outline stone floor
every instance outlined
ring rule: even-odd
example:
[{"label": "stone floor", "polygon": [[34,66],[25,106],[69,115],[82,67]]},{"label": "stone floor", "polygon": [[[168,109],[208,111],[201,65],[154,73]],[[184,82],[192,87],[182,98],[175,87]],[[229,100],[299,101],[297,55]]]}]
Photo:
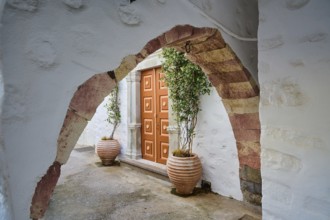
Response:
[{"label": "stone floor", "polygon": [[72,220],[76,219],[93,220],[109,219],[118,220],[129,220],[150,219],[164,220],[169,219],[173,220],[178,219],[202,220],[206,219],[229,220],[254,220],[261,219],[261,214],[260,207],[256,207],[212,193],[200,192],[195,195],[184,198],[171,194],[171,184],[165,179],[158,178],[150,173],[142,171],[124,163],[109,167],[103,167],[94,153],[93,148],[84,148],[74,149],[68,163],[62,167],[62,173],[45,216],[43,219],[52,220]]}]

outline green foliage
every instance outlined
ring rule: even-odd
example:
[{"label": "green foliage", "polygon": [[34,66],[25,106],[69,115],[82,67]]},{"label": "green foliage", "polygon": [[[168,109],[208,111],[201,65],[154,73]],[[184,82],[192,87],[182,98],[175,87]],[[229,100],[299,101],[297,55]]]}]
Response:
[{"label": "green foliage", "polygon": [[113,129],[109,139],[113,139],[113,134],[114,136],[115,131],[119,124],[121,119],[121,117],[119,105],[120,105],[119,98],[119,88],[117,84],[116,86],[111,92],[109,95],[109,97],[108,101],[105,106],[107,110],[108,117],[107,117],[106,121],[113,125]]},{"label": "green foliage", "polygon": [[162,54],[164,60],[162,64],[165,75],[163,79],[167,85],[169,90],[169,96],[172,102],[171,106],[176,118],[176,121],[179,128],[179,135],[180,143],[179,150],[181,155],[191,154],[194,135],[195,135],[194,131],[197,123],[197,116],[199,111],[201,110],[199,106],[200,102],[200,96],[206,94],[210,94],[210,87],[211,85],[206,76],[203,72],[200,67],[194,64],[184,57],[184,53],[176,51],[175,49],[169,48],[164,48]]}]

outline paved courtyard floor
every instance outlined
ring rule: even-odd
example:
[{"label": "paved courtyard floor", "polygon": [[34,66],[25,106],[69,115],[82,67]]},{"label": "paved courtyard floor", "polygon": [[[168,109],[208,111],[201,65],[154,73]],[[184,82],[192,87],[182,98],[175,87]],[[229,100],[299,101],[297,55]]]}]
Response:
[{"label": "paved courtyard floor", "polygon": [[200,192],[195,195],[184,198],[171,194],[171,184],[165,179],[158,178],[150,173],[142,171],[129,165],[116,163],[115,165],[106,167],[102,166],[98,158],[91,147],[74,149],[68,163],[62,167],[62,173],[51,200],[50,205],[43,219],[52,220],[101,220],[105,219],[116,220],[138,220],[142,219],[153,220],[174,220],[178,219],[201,220],[213,219],[220,220],[257,220],[261,219],[261,214],[260,207],[257,207],[212,193]]}]

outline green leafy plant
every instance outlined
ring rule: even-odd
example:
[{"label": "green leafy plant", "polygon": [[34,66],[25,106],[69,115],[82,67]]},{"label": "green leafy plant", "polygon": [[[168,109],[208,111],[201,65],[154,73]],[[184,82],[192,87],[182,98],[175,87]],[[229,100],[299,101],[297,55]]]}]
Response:
[{"label": "green leafy plant", "polygon": [[119,125],[121,118],[120,110],[119,105],[120,105],[119,94],[119,88],[117,84],[116,86],[111,92],[109,95],[108,101],[105,106],[107,111],[107,116],[108,116],[106,120],[109,123],[113,125],[113,128],[109,138],[105,137],[102,137],[102,140],[112,140],[114,135],[115,131]]},{"label": "green leafy plant", "polygon": [[180,145],[173,153],[174,156],[187,157],[191,156],[192,152],[193,139],[195,135],[195,129],[197,122],[197,115],[200,110],[200,96],[206,94],[210,94],[210,87],[211,85],[206,76],[203,72],[200,67],[194,64],[184,57],[184,53],[179,52],[172,48],[164,48],[162,52],[163,59],[162,64],[163,70],[166,75],[162,78],[167,85],[169,90],[169,97],[172,102],[172,110],[175,116],[175,120],[179,129],[179,141]]}]

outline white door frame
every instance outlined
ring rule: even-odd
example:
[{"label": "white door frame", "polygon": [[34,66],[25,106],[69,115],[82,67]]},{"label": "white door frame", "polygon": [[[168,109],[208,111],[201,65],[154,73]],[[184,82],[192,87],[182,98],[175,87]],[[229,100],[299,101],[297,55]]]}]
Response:
[{"label": "white door frame", "polygon": [[[137,66],[134,70],[130,72],[126,78],[127,82],[127,108],[128,132],[127,147],[125,157],[132,159],[142,159],[141,144],[141,128],[140,95],[140,91],[141,71],[151,68],[157,67],[161,65],[161,50],[159,50],[149,56]],[[178,130],[173,119],[172,115],[171,106],[171,102],[169,98],[169,110],[168,114],[169,125],[167,129],[169,134],[169,149],[170,153],[177,148],[178,144]]]}]

